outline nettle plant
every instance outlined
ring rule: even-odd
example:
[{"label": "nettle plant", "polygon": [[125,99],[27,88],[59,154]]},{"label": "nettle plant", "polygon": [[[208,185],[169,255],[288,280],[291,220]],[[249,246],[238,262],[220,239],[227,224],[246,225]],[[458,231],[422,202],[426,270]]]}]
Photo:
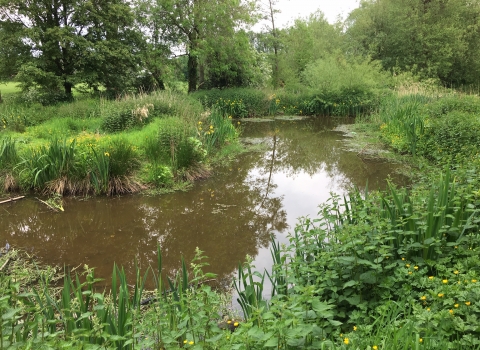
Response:
[{"label": "nettle plant", "polygon": [[[398,191],[391,185],[387,193],[361,196],[357,191],[342,199],[335,195],[323,206],[316,220],[304,219],[296,229],[289,249],[291,260],[289,267],[295,284],[316,286],[319,298],[334,305],[334,319],[343,323],[342,330],[346,331],[359,324],[372,324],[386,301],[393,301],[410,308],[411,317],[419,324],[418,332],[426,332],[430,326],[427,321],[436,321],[445,331],[431,336],[449,339],[453,337],[468,344],[469,333],[479,334],[475,324],[479,309],[469,307],[479,302],[480,286],[477,282],[479,271],[478,245],[480,238],[478,231],[478,209],[456,190],[455,185],[448,173],[431,187],[430,193]],[[424,312],[432,312],[432,316],[425,319]]]},{"label": "nettle plant", "polygon": [[[417,348],[420,344],[432,349],[479,346],[480,288],[478,212],[474,199],[463,188],[458,189],[448,172],[431,186],[431,190],[415,189],[409,192],[391,187],[384,193],[362,194],[357,190],[342,198],[334,195],[322,206],[317,219],[302,218],[291,237],[289,245],[282,248],[275,244],[272,253],[275,264],[269,278],[272,284],[272,298],[268,302],[261,299],[264,276],[252,273],[248,267],[239,276],[239,301],[253,329],[262,328],[263,338],[269,345],[302,346],[309,348],[335,348],[353,345],[363,348]],[[269,319],[274,320],[270,330],[265,326]],[[287,311],[287,304],[294,311],[298,307],[298,314]]]}]

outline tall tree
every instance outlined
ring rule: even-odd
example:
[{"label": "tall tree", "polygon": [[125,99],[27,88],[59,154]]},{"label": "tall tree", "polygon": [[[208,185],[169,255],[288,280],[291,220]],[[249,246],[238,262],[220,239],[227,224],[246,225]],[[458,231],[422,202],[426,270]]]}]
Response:
[{"label": "tall tree", "polygon": [[290,85],[299,83],[301,74],[305,69],[308,64],[325,57],[338,50],[342,42],[340,29],[329,23],[321,12],[317,11],[305,19],[297,19],[292,26],[283,31],[281,37],[281,51],[279,57],[279,79],[285,84]]},{"label": "tall tree", "polygon": [[66,95],[71,95],[73,86],[79,82],[86,82],[92,85],[102,84],[109,89],[119,89],[123,81],[119,77],[126,77],[135,68],[133,43],[137,42],[141,36],[135,34],[133,17],[127,0],[0,0],[0,28],[4,35],[0,38],[2,47],[6,44],[5,37],[28,46],[28,54],[23,50],[17,77],[25,90],[35,85],[51,91],[63,88]]},{"label": "tall tree", "polygon": [[156,4],[158,11],[164,18],[161,30],[164,35],[169,38],[177,51],[183,50],[188,57],[188,92],[194,91],[204,83],[204,74],[205,68],[202,59],[219,37],[232,37],[237,29],[251,21],[255,4],[251,1],[229,0],[157,0]]},{"label": "tall tree", "polygon": [[477,58],[480,53],[478,42],[480,35],[480,5],[478,1],[462,0],[371,0],[362,2],[360,7],[352,12],[347,21],[347,36],[349,37],[352,50],[382,61],[384,68],[391,70],[411,71],[419,76],[427,78],[437,78],[446,83],[471,83],[480,80],[480,64]]}]

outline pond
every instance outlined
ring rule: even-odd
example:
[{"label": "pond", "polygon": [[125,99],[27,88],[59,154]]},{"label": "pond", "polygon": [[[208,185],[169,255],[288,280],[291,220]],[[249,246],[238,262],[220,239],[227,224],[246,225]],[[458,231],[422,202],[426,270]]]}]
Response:
[{"label": "pond", "polygon": [[327,200],[331,192],[344,193],[353,186],[364,187],[368,181],[369,189],[385,187],[387,175],[396,183],[402,184],[407,180],[395,173],[397,165],[358,158],[357,152],[347,151],[344,146],[345,134],[333,129],[340,124],[351,123],[349,119],[318,118],[314,119],[283,118],[274,120],[242,121],[243,141],[255,150],[239,156],[227,166],[217,168],[210,178],[196,182],[191,190],[156,196],[135,195],[118,197],[66,198],[64,204],[65,212],[54,213],[33,197],[0,206],[0,244],[4,245],[7,240],[11,246],[21,248],[38,257],[42,263],[71,266],[86,265],[95,268],[97,277],[108,278],[104,283],[108,285],[114,262],[132,273],[136,261],[143,271],[149,266],[156,266],[157,243],[161,245],[164,268],[167,273],[173,273],[179,268],[181,255],[190,263],[197,247],[204,251],[210,265],[206,270],[216,273],[221,284],[229,283],[239,263],[244,261],[247,255],[254,257],[254,265],[261,271],[271,265],[269,247],[271,233],[279,240],[285,243],[288,232],[293,232],[298,216],[315,217],[319,204]]}]

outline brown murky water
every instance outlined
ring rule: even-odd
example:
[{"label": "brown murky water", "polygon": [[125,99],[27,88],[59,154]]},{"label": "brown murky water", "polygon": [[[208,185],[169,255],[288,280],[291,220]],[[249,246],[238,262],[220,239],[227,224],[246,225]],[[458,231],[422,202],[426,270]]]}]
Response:
[{"label": "brown murky water", "polygon": [[167,272],[173,272],[179,265],[181,255],[189,262],[193,258],[195,247],[199,247],[209,258],[209,271],[219,274],[219,280],[229,281],[239,262],[244,261],[247,254],[254,257],[257,269],[269,268],[270,262],[269,243],[271,232],[281,241],[285,241],[287,233],[293,229],[299,216],[315,216],[318,205],[326,200],[331,192],[343,193],[353,185],[364,187],[367,182],[370,189],[384,187],[389,174],[397,184],[406,180],[394,175],[395,165],[362,160],[353,152],[347,152],[342,147],[343,133],[332,131],[335,126],[348,120],[321,118],[292,121],[280,120],[268,122],[243,122],[246,143],[260,144],[258,151],[242,155],[227,167],[217,169],[211,178],[197,182],[192,190],[154,197],[137,195],[112,198],[66,199],[64,213],[53,213],[33,197],[0,206],[0,246],[8,241],[11,246],[23,248],[39,257],[45,263],[72,266],[83,264],[96,267],[96,275],[105,278],[110,277],[114,261],[132,272],[135,259],[142,269],[155,265],[157,244],[161,244],[164,266]]}]

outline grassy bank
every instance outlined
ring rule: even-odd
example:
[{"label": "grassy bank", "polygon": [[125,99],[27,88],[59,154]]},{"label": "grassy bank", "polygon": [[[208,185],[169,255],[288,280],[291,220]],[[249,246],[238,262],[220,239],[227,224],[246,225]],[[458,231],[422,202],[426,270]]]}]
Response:
[{"label": "grassy bank", "polygon": [[234,147],[238,134],[228,117],[214,108],[206,112],[201,104],[187,96],[166,92],[159,92],[149,95],[128,96],[114,101],[99,99],[81,99],[75,102],[46,106],[35,104],[3,103],[0,107],[0,166],[4,191],[30,191],[75,195],[80,194],[113,194],[130,193],[149,188],[169,188],[176,182],[194,179],[208,175],[210,161],[218,150],[227,146]]}]

